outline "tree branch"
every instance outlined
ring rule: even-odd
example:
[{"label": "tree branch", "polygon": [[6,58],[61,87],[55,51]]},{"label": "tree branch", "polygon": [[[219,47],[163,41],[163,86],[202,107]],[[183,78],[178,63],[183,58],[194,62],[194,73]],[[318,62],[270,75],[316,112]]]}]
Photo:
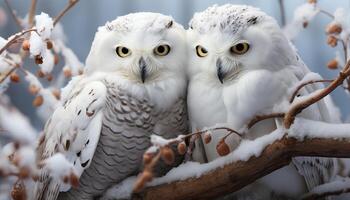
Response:
[{"label": "tree branch", "polygon": [[184,200],[189,199],[210,199],[234,192],[262,177],[284,166],[288,165],[291,161],[292,157],[301,156],[337,157],[348,158],[350,157],[350,140],[347,138],[341,138],[337,140],[333,139],[306,139],[302,142],[290,137],[283,137],[282,139],[277,141],[266,147],[259,157],[252,157],[247,161],[238,161],[216,169],[203,175],[198,178],[190,178],[186,180],[171,182],[173,183],[159,185],[147,188],[142,192],[135,195],[134,199],[152,200],[165,199],[171,200],[180,199]]},{"label": "tree branch", "polygon": [[31,3],[28,13],[29,13],[28,16],[28,21],[29,27],[32,27],[34,23],[34,19],[35,13],[36,8],[37,0],[32,0]]},{"label": "tree branch", "polygon": [[346,64],[342,71],[341,71],[339,75],[335,80],[331,82],[329,86],[314,94],[308,98],[297,103],[292,106],[285,115],[284,120],[284,124],[285,128],[289,129],[291,125],[292,125],[295,119],[296,115],[303,111],[304,109],[313,104],[317,102],[329,94],[333,91],[339,86],[342,85],[343,81],[350,75],[350,59]]},{"label": "tree branch", "polygon": [[308,85],[316,83],[320,83],[323,82],[321,83],[327,82],[327,83],[335,81],[333,80],[312,80],[310,81],[309,81],[298,86],[292,95],[292,96],[289,102],[292,103],[300,90],[304,87]]},{"label": "tree branch", "polygon": [[21,20],[19,19],[15,12],[12,8],[8,0],[5,0],[5,3],[12,17],[15,21],[19,28],[22,30],[23,28]]},{"label": "tree branch", "polygon": [[69,4],[64,8],[66,9],[63,9],[61,13],[56,17],[55,17],[54,21],[54,25],[56,25],[60,19],[64,16],[66,12],[72,8],[76,3],[78,3],[79,0],[69,0]]}]

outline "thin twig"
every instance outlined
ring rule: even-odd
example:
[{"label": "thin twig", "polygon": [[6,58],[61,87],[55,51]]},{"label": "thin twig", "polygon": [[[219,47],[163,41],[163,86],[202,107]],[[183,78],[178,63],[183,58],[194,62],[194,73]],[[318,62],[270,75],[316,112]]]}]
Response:
[{"label": "thin twig", "polygon": [[327,11],[322,9],[319,9],[320,13],[326,14],[325,15],[330,17],[330,18],[334,19],[334,15]]},{"label": "thin twig", "polygon": [[29,30],[25,30],[18,33],[12,36],[10,37],[12,37],[11,40],[6,43],[0,50],[0,54],[4,53],[2,52],[4,51],[13,44],[17,42],[17,38],[18,39],[22,36],[29,32],[33,32],[32,31],[36,32],[38,30],[34,29],[27,29]]},{"label": "thin twig", "polygon": [[264,120],[274,118],[283,118],[285,114],[286,113],[271,113],[273,114],[261,115],[256,116],[247,124],[247,128],[249,129],[251,128],[257,123]]},{"label": "thin twig", "polygon": [[34,19],[36,8],[37,0],[32,0],[31,3],[28,13],[29,13],[28,21],[29,27],[32,27],[34,23]]},{"label": "thin twig", "polygon": [[17,16],[15,11],[12,8],[8,0],[5,0],[5,3],[12,17],[15,21],[18,26],[22,31],[23,28],[22,23],[18,16]]},{"label": "thin twig", "polygon": [[57,17],[55,17],[54,21],[54,25],[56,25],[60,19],[64,16],[66,12],[74,6],[79,0],[69,0],[69,3]]},{"label": "thin twig", "polygon": [[199,135],[192,135],[190,138],[188,147],[186,153],[184,161],[185,163],[191,160],[193,152],[193,150],[195,147],[195,141],[201,136]]},{"label": "thin twig", "polygon": [[292,103],[300,90],[304,87],[311,84],[323,82],[332,82],[335,80],[312,80],[310,81],[309,81],[298,86],[292,95],[290,101],[288,102]]},{"label": "thin twig", "polygon": [[1,76],[0,83],[1,83],[6,80],[6,78],[12,74],[17,68],[18,67],[13,67],[3,76]]},{"label": "thin twig", "polygon": [[289,129],[290,127],[294,122],[296,115],[303,111],[304,109],[317,102],[332,92],[339,86],[344,82],[344,80],[350,76],[350,59],[346,64],[342,71],[340,72],[338,77],[333,81],[331,82],[329,86],[323,89],[315,94],[304,100],[297,103],[290,108],[286,114],[284,118],[284,124],[285,128]]},{"label": "thin twig", "polygon": [[285,26],[286,25],[286,21],[285,12],[284,4],[283,0],[279,0],[279,7],[281,16],[281,20],[282,26]]}]

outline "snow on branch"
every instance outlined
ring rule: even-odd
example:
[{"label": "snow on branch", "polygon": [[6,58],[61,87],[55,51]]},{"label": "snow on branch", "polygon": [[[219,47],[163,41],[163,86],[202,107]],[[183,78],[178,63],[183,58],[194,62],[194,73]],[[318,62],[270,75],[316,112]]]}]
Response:
[{"label": "snow on branch", "polygon": [[157,199],[211,199],[226,194],[234,192],[262,177],[290,163],[292,158],[298,156],[310,156],[333,157],[349,158],[350,144],[350,124],[330,124],[323,122],[319,122],[297,118],[290,130],[279,129],[269,134],[253,140],[243,140],[239,146],[232,152],[226,156],[204,164],[189,162],[171,170],[166,176],[160,178],[154,179],[144,191],[134,194],[135,199],[139,198],[148,200]]}]

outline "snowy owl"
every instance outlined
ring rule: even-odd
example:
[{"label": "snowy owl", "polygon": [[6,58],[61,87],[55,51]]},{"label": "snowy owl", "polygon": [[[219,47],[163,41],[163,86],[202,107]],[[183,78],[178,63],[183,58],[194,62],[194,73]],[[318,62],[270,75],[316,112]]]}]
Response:
[{"label": "snowy owl", "polygon": [[[97,199],[109,188],[129,176],[137,174],[142,167],[142,156],[144,152],[150,145],[150,134],[157,134],[169,139],[181,134],[187,133],[187,117],[186,94],[187,81],[186,76],[186,33],[183,27],[175,22],[171,17],[153,13],[136,13],[119,17],[99,28],[86,61],[86,68],[83,75],[74,78],[63,91],[62,105],[57,108],[45,127],[43,137],[38,146],[38,155],[40,160],[45,163],[45,159],[58,152],[63,154],[72,164],[76,173],[80,176],[78,188],[71,188],[67,184],[59,182],[55,176],[43,166],[35,191],[35,198],[40,200],[65,199]],[[160,169],[166,171],[169,166]]]},{"label": "snowy owl", "polygon": [[[196,13],[190,23],[187,35],[189,54],[189,66],[188,107],[190,122],[192,130],[201,129],[219,124],[225,124],[235,130],[240,130],[256,115],[270,114],[274,112],[284,112],[291,94],[291,90],[309,71],[302,61],[273,18],[256,8],[248,6],[227,4],[222,6],[215,5],[200,13]],[[333,163],[332,159],[308,159],[303,158],[295,161],[297,167],[290,165],[259,180],[259,185],[264,184],[269,188],[276,190],[284,195],[293,197],[303,194],[305,190],[328,180],[325,171],[332,170]],[[215,131],[209,144],[205,144],[203,140],[198,141],[193,155],[194,160],[202,162],[212,161],[219,156],[216,150],[217,143],[227,132]],[[300,116],[316,120],[331,122],[336,121],[329,109],[330,99],[325,99],[305,110]],[[243,136],[246,139],[253,139],[268,133],[280,126],[282,122],[278,119],[271,119],[259,123]],[[233,135],[226,139],[231,151],[236,147],[240,140],[237,135]],[[322,86],[314,85],[302,90],[300,96],[306,95]],[[273,198],[264,196],[264,200]],[[305,176],[305,181],[298,171]]]}]

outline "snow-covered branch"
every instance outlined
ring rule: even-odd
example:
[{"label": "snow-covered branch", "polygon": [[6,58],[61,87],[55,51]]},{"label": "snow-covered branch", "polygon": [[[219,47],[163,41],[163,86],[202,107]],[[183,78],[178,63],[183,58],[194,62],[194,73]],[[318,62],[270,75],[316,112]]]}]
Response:
[{"label": "snow-covered branch", "polygon": [[350,124],[330,124],[302,119],[297,118],[290,130],[279,129],[269,134],[256,139],[252,141],[248,140],[243,140],[239,146],[235,150],[225,157],[220,158],[208,163],[202,164],[190,162],[183,164],[169,172],[166,176],[153,180],[143,192],[134,194],[136,200],[138,198],[150,200],[155,199],[211,199],[226,194],[234,192],[262,177],[290,163],[292,158],[298,156],[312,156],[349,158],[350,144],[350,135],[349,137]]}]

